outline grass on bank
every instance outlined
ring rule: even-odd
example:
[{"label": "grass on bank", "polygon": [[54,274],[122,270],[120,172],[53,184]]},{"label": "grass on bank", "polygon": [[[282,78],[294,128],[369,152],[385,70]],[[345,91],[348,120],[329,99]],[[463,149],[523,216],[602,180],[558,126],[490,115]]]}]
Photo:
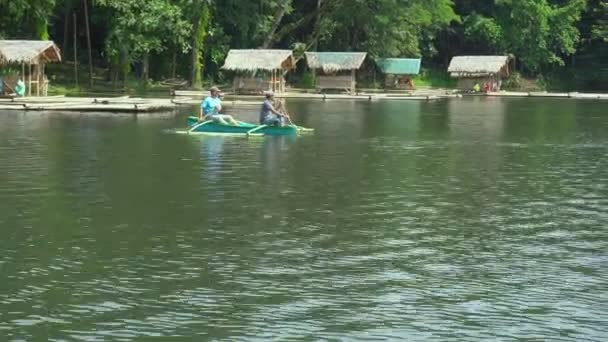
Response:
[{"label": "grass on bank", "polygon": [[[78,85],[76,85],[74,74],[74,67],[72,63],[49,64],[46,71],[50,81],[49,88],[49,95],[83,96],[94,94],[101,96],[119,96],[123,95],[146,96],[169,96],[174,86],[163,84],[159,81],[151,80],[145,85],[133,74],[125,83],[121,80],[114,83],[108,80],[108,70],[100,68],[94,68],[94,87],[89,86],[89,74],[87,65],[79,65],[78,72]],[[503,84],[503,90],[520,91],[582,91],[576,87],[580,82],[576,82],[577,78],[591,77],[585,74],[577,73],[568,74],[561,72],[533,78],[523,77],[520,73],[514,72]],[[422,69],[419,75],[413,77],[417,89],[439,88],[446,89],[455,89],[457,85],[457,79],[450,77],[448,73],[439,67]],[[314,88],[314,79],[309,71],[302,72],[288,75],[288,83],[293,84],[294,88],[309,89]],[[359,84],[360,88],[374,88],[382,90],[384,79],[381,74],[376,74],[373,80],[360,77]],[[202,85],[205,89],[212,85],[213,80],[208,80]]]}]

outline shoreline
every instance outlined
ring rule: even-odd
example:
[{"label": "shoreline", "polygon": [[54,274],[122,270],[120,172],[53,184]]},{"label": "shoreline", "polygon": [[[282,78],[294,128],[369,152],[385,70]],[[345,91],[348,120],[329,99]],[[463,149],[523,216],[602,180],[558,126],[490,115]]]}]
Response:
[{"label": "shoreline", "polygon": [[[68,97],[64,95],[41,97],[26,97],[0,98],[0,110],[39,111],[67,111],[100,112],[147,113],[173,110],[181,106],[197,105],[207,93],[206,91],[196,91],[174,90],[166,97],[149,98],[125,96],[107,97]],[[550,99],[603,100],[608,100],[608,94],[598,93],[580,93],[576,92],[562,93],[536,92],[515,92],[507,91],[484,93],[465,94],[457,93],[452,90],[437,89],[415,91],[383,93],[378,92],[362,91],[355,94],[321,94],[295,90],[275,95],[279,99],[341,100],[372,101],[432,101],[446,99],[473,97],[545,98]],[[263,95],[241,95],[226,93],[224,103],[229,106],[236,106],[258,104]]]}]

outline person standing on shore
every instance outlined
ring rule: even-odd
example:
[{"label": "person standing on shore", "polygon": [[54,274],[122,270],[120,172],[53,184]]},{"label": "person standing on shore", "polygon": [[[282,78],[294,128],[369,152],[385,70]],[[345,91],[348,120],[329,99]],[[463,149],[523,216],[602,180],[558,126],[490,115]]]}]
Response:
[{"label": "person standing on shore", "polygon": [[24,82],[22,78],[20,77],[17,82],[14,90],[18,97],[24,97],[26,92],[26,87]]}]

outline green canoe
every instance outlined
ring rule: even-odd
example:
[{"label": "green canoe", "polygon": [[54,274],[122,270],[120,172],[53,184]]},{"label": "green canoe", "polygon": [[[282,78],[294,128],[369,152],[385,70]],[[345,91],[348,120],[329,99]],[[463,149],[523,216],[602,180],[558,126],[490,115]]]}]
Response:
[{"label": "green canoe", "polygon": [[253,130],[261,126],[243,122],[239,122],[239,126],[224,125],[213,122],[207,122],[203,123],[198,120],[198,117],[190,116],[187,121],[190,133],[224,134],[229,135],[247,135],[247,133],[252,131],[257,135],[281,136],[288,135],[297,135],[299,131],[311,131],[310,129],[306,129],[293,125],[280,127],[276,126],[266,126],[254,131]]}]

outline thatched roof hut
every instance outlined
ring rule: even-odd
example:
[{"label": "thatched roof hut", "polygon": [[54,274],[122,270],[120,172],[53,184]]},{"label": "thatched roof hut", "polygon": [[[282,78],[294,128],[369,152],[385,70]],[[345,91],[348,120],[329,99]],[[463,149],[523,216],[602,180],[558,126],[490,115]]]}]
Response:
[{"label": "thatched roof hut", "polygon": [[[324,89],[336,89],[343,90],[349,93],[355,92],[356,86],[356,72],[362,65],[367,55],[365,52],[305,52],[308,67],[314,70],[321,69],[327,75],[322,75],[315,78],[315,88],[320,91]],[[350,75],[337,75],[343,71],[350,71]]]},{"label": "thatched roof hut", "polygon": [[360,68],[368,53],[362,52],[306,52],[305,54],[308,66],[312,69],[322,69],[324,72],[329,73],[347,70],[356,70]]},{"label": "thatched roof hut", "polygon": [[35,64],[61,61],[61,55],[60,50],[53,41],[40,41],[18,40],[0,40],[0,65],[5,64]]},{"label": "thatched roof hut", "polygon": [[506,56],[457,56],[452,59],[448,68],[448,72],[454,77],[480,77],[498,74],[503,71],[508,65],[510,57]]},{"label": "thatched roof hut", "polygon": [[[21,77],[27,85],[27,95],[34,94],[31,88],[36,88],[35,94],[46,96],[48,91],[48,80],[45,74],[45,64],[51,62],[61,62],[61,56],[60,49],[51,41],[12,40],[0,40],[0,65],[17,64],[21,65]],[[19,75],[12,75],[3,80],[4,84],[13,89]]]},{"label": "thatched roof hut", "polygon": [[399,75],[415,75],[419,74],[421,65],[421,58],[376,58],[375,61],[379,68],[384,74]]},{"label": "thatched roof hut", "polygon": [[410,76],[420,74],[421,60],[420,58],[376,58],[375,60],[376,64],[385,76],[385,88],[409,89],[414,91],[415,87],[414,82]]},{"label": "thatched roof hut", "polygon": [[294,68],[295,62],[291,50],[250,49],[248,50],[233,50],[235,49],[229,51],[229,52],[222,69],[227,70],[252,72],[260,70],[268,71],[277,70],[286,70]]},{"label": "thatched roof hut", "polygon": [[467,90],[474,89],[477,84],[482,85],[490,91],[497,91],[501,89],[503,79],[509,76],[509,66],[510,56],[457,56],[452,59],[448,68],[448,71],[452,77],[459,78],[458,83],[458,88]]},{"label": "thatched roof hut", "polygon": [[[280,93],[285,91],[286,87],[284,75],[291,69],[295,68],[295,60],[291,50],[250,49],[246,50],[230,50],[223,66],[221,69],[249,73],[246,75],[237,75],[233,81],[233,88],[235,92],[259,94],[267,90],[271,90]],[[264,71],[254,76],[250,75],[258,71]]]}]

